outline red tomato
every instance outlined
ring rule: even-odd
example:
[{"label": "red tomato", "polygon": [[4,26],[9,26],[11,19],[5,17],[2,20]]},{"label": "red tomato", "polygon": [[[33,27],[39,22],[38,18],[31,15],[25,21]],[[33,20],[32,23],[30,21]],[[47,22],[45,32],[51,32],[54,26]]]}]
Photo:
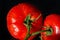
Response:
[{"label": "red tomato", "polygon": [[[26,36],[28,31],[27,30],[26,26],[24,25],[24,21],[26,17],[30,14],[31,16],[31,20],[35,20],[36,21],[32,22],[31,31],[30,29],[30,34],[37,31],[41,30],[41,27],[39,26],[42,26],[42,15],[40,11],[35,8],[35,7],[30,4],[26,3],[23,3],[19,4],[15,6],[8,12],[7,19],[7,26],[8,30],[13,37],[19,39],[24,40],[24,39]],[[32,40],[33,38],[34,37],[30,37],[29,40],[31,39]],[[39,16],[40,16],[40,17],[39,18]]]},{"label": "red tomato", "polygon": [[44,26],[43,30],[45,30],[49,29],[49,31],[43,32],[41,33],[42,37],[42,40],[60,40],[60,15],[56,14],[51,14],[49,15],[48,15],[44,21]]}]

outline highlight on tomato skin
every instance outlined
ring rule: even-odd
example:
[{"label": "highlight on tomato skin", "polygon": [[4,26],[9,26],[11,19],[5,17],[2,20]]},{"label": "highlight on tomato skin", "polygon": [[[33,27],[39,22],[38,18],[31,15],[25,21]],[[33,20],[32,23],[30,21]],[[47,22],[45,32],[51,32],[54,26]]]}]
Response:
[{"label": "highlight on tomato skin", "polygon": [[[44,20],[44,28],[42,28],[42,30],[46,30],[48,27],[51,30],[44,32],[41,33],[42,40],[60,40],[60,15],[57,14],[54,14],[52,13],[52,14],[50,14],[50,15],[46,16],[45,20]],[[51,29],[50,28],[51,28]]]},{"label": "highlight on tomato skin", "polygon": [[[24,40],[25,39],[28,32],[27,28],[26,27],[26,25],[28,25],[30,24],[28,24],[24,25],[24,22],[27,17],[28,21],[27,19],[26,22],[29,21],[27,22],[31,24],[30,34],[35,33],[33,32],[40,31],[41,30],[42,22],[43,17],[42,19],[42,13],[34,6],[28,3],[21,3],[17,5],[16,5],[13,7],[11,9],[8,13],[7,16],[7,28],[9,32],[11,35],[12,36],[17,39],[21,39]],[[32,40],[35,36],[33,38],[31,35],[30,39]],[[32,23],[28,22],[30,21],[28,20],[33,21]],[[31,15],[29,16],[30,18],[30,19],[26,16]],[[30,26],[28,26],[28,27],[29,27]]]}]

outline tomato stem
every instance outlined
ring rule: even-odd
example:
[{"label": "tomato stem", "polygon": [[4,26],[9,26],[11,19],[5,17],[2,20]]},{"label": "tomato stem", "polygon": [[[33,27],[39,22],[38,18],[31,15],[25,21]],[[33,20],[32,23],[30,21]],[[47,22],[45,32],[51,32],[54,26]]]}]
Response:
[{"label": "tomato stem", "polygon": [[30,32],[30,29],[31,25],[30,27],[28,26],[27,25],[27,30],[28,30],[25,40],[29,40],[27,39],[31,36]]},{"label": "tomato stem", "polygon": [[26,18],[24,22],[24,24],[26,27],[28,31],[26,36],[25,40],[29,40],[27,39],[31,36],[30,32],[32,20],[30,20],[30,15],[31,17],[30,13]]},{"label": "tomato stem", "polygon": [[26,36],[25,40],[28,40],[29,37],[32,36],[39,34],[39,32],[37,32],[30,34],[30,31],[32,23],[33,22],[39,19],[41,15],[38,16],[35,20],[31,20],[31,15],[29,14],[24,21],[24,25],[25,25],[28,31]]},{"label": "tomato stem", "polygon": [[36,32],[31,34],[31,36],[33,36],[41,33],[44,32],[49,31],[47,30],[40,30],[42,31],[38,31]]},{"label": "tomato stem", "polygon": [[53,31],[52,28],[48,27],[50,28],[48,28],[45,30],[41,30],[31,34],[31,36],[33,36],[39,34],[43,32],[47,32],[46,36],[47,34],[47,36],[52,34]]}]

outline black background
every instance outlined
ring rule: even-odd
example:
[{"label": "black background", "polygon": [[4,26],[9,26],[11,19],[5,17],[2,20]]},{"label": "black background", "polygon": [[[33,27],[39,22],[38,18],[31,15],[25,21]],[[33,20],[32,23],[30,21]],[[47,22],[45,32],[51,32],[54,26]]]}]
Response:
[{"label": "black background", "polygon": [[[0,10],[1,8],[0,15],[0,39],[3,40],[15,40],[9,33],[6,27],[7,27],[6,24],[7,26],[6,21],[6,16],[8,12],[13,6],[18,4],[19,3],[26,2],[30,3],[38,8],[42,13],[44,18],[48,15],[52,13],[56,13],[59,14],[60,12],[60,1],[56,0],[53,1],[53,0],[48,1],[50,0],[0,0]],[[36,40],[38,40],[37,38]]]}]

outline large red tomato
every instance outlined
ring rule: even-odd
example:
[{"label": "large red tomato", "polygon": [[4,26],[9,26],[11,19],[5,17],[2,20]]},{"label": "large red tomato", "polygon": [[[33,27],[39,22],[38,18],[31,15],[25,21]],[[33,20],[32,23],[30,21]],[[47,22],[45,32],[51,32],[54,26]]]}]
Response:
[{"label": "large red tomato", "polygon": [[[13,37],[19,39],[24,40],[28,32],[26,25],[25,25],[27,21],[30,21],[28,20],[32,21],[34,21],[29,24],[31,24],[30,33],[30,34],[35,32],[41,30],[42,22],[42,15],[40,11],[35,8],[35,7],[28,3],[22,3],[20,4],[19,4],[15,6],[8,12],[7,19],[7,26],[8,30]],[[33,39],[33,36],[32,39],[31,38],[30,36],[29,40],[32,40]],[[29,22],[27,23],[28,25]],[[29,15],[30,15],[30,16],[29,17]],[[25,22],[24,23],[24,21],[25,21]]]},{"label": "large red tomato", "polygon": [[44,21],[44,26],[43,30],[49,30],[45,32],[42,32],[42,40],[60,40],[60,15],[56,14],[51,14],[49,15],[48,15]]}]

